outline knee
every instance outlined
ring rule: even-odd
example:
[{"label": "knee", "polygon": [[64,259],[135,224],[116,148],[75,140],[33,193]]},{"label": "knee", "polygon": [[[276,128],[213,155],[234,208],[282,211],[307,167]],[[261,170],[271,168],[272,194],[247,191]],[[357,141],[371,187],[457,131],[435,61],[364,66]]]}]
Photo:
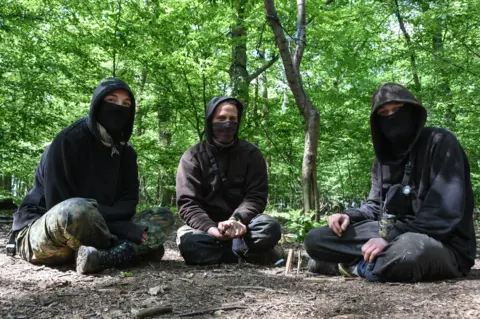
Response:
[{"label": "knee", "polygon": [[135,222],[144,222],[160,224],[165,228],[169,228],[173,226],[174,222],[174,216],[172,212],[167,208],[158,207],[154,207],[143,211],[135,216],[134,219]]},{"label": "knee", "polygon": [[195,230],[187,226],[183,226],[177,230],[177,235],[176,242],[179,249],[181,253],[185,251],[193,251],[197,249],[201,241],[206,239],[203,238],[205,235],[208,236],[207,234],[202,234]]},{"label": "knee", "polygon": [[208,234],[196,231],[182,231],[180,228],[177,234],[177,245],[181,255],[187,264],[194,265],[216,264],[220,263],[223,251],[222,251],[220,246],[216,244],[214,239],[209,236]]},{"label": "knee", "polygon": [[322,226],[322,227],[315,228],[310,230],[307,234],[304,241],[304,246],[307,253],[311,256],[313,252],[317,251],[317,248],[321,242],[331,234],[331,230],[326,226]]},{"label": "knee", "polygon": [[260,233],[264,234],[266,238],[269,238],[276,243],[280,240],[281,236],[281,226],[276,219],[271,216],[263,214],[261,214],[256,217],[249,223],[248,228],[251,232]]},{"label": "knee", "polygon": [[426,234],[410,233],[405,233],[396,238],[388,251],[388,255],[393,259],[398,260],[397,266],[400,266],[404,270],[410,269],[413,270],[417,269],[419,265],[430,259],[435,259],[435,256],[432,256],[432,253],[435,254],[434,250],[429,250],[428,247],[429,238]]},{"label": "knee", "polygon": [[59,212],[61,216],[67,220],[67,225],[79,225],[91,222],[95,218],[99,215],[97,208],[97,203],[94,199],[76,198],[72,198],[62,202],[56,205],[60,208]]}]

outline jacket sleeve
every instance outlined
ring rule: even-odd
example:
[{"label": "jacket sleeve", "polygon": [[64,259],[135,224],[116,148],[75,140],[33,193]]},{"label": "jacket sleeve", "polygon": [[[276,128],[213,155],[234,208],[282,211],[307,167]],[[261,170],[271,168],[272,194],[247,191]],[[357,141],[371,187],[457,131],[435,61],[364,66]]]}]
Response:
[{"label": "jacket sleeve", "polygon": [[377,159],[375,159],[373,164],[372,171],[372,183],[370,192],[366,203],[361,205],[360,209],[351,208],[346,210],[345,214],[349,215],[352,222],[356,222],[364,220],[378,220],[380,216],[380,208],[382,197],[382,191],[381,178],[382,177],[378,176],[379,170],[379,164]]},{"label": "jacket sleeve", "polygon": [[58,135],[49,147],[45,168],[44,186],[46,206],[47,210],[59,203],[70,198],[74,197],[75,192],[75,167],[73,161],[78,158],[77,149],[72,145],[69,142],[63,135]]},{"label": "jacket sleeve", "polygon": [[418,212],[415,219],[405,221],[397,221],[392,229],[387,236],[387,240],[390,241],[402,234],[408,232],[412,232],[425,234],[440,241],[445,239],[452,230],[459,224],[463,217],[466,204],[466,198],[465,173],[469,169],[466,165],[465,157],[462,148],[454,135],[450,133],[444,133],[444,135],[434,137],[436,139],[430,161],[430,187]]},{"label": "jacket sleeve", "polygon": [[268,175],[265,161],[259,149],[255,149],[255,152],[250,157],[250,162],[247,168],[247,172],[245,182],[245,196],[242,202],[233,213],[232,216],[241,220],[243,224],[247,225],[251,220],[251,219],[265,210],[268,196]]},{"label": "jacket sleeve", "polygon": [[135,152],[131,146],[127,146],[124,154],[123,163],[121,167],[122,173],[122,187],[119,194],[118,194],[115,202],[112,206],[98,205],[99,211],[107,222],[126,221],[130,220],[136,214],[136,209],[139,199],[139,187],[138,172],[137,157]]},{"label": "jacket sleeve", "polygon": [[208,215],[202,206],[202,175],[199,167],[194,158],[189,160],[184,153],[180,161],[176,177],[176,191],[177,207],[179,215],[186,223],[190,227],[206,232],[212,227],[216,227],[217,225]]}]

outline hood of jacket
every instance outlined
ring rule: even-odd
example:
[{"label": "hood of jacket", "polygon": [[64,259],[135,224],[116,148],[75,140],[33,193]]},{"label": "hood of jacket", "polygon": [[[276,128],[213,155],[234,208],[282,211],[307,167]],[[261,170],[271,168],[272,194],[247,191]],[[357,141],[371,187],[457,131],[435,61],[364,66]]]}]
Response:
[{"label": "hood of jacket", "polygon": [[216,109],[221,103],[227,101],[231,103],[236,106],[238,113],[238,127],[234,139],[235,143],[238,139],[238,133],[240,126],[243,113],[243,105],[238,99],[225,96],[220,97],[215,97],[209,102],[205,116],[205,132],[207,140],[210,144],[213,144],[212,123],[212,119]]},{"label": "hood of jacket", "polygon": [[376,157],[382,163],[388,163],[397,161],[392,151],[392,144],[385,136],[381,130],[379,123],[379,115],[377,115],[378,109],[387,104],[394,103],[402,103],[406,106],[410,104],[412,111],[411,121],[414,121],[415,131],[415,137],[409,147],[407,154],[415,144],[425,124],[427,115],[426,109],[424,107],[405,86],[394,83],[385,83],[376,90],[372,97],[372,105],[370,119],[370,124],[372,140]]},{"label": "hood of jacket", "polygon": [[129,93],[132,104],[129,109],[130,109],[130,117],[123,130],[122,142],[128,142],[132,134],[136,107],[135,100],[133,93],[129,86],[123,81],[117,78],[107,78],[101,81],[101,82],[95,90],[93,94],[90,106],[90,110],[88,116],[87,122],[89,128],[98,140],[101,140],[100,132],[99,132],[97,124],[97,114],[100,103],[108,94],[110,92],[117,89],[124,89]]}]

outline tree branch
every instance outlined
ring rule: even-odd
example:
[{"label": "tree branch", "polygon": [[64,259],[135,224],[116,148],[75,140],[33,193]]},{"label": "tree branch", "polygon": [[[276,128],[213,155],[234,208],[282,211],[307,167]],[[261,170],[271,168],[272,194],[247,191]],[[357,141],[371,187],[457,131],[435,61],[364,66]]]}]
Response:
[{"label": "tree branch", "polygon": [[415,57],[412,45],[410,36],[407,31],[405,27],[403,19],[400,14],[398,2],[398,0],[394,0],[395,8],[395,14],[399,23],[400,27],[405,38],[406,39],[407,45],[410,51],[410,59],[412,70],[414,80],[416,89],[419,93],[421,90],[421,84],[419,79],[417,70]]},{"label": "tree branch", "polygon": [[266,9],[267,17],[275,37],[275,40],[279,49],[283,64],[288,84],[293,94],[298,108],[304,118],[305,116],[305,107],[307,103],[307,97],[303,89],[300,78],[298,74],[289,51],[288,43],[283,30],[284,30],[278,17],[277,12],[273,0],[264,0],[264,4]]},{"label": "tree branch", "polygon": [[305,0],[297,0],[297,26],[295,35],[297,46],[292,58],[293,59],[293,63],[298,75],[300,74],[300,68],[301,62],[306,44],[306,23],[305,4]]},{"label": "tree branch", "polygon": [[280,58],[278,57],[280,56],[276,55],[272,57],[272,59],[267,62],[253,73],[249,75],[246,79],[246,81],[250,83],[252,81],[269,68]]}]

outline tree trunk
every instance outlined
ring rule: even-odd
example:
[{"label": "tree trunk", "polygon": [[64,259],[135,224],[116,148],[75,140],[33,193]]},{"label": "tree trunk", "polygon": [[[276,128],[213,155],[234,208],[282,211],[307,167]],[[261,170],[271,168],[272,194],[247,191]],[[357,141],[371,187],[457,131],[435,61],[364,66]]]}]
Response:
[{"label": "tree trunk", "polygon": [[232,94],[244,103],[248,103],[249,99],[249,82],[246,81],[248,76],[247,67],[247,30],[244,24],[244,20],[245,6],[247,2],[246,0],[238,0],[234,2],[236,14],[236,19],[232,27],[231,35],[232,37],[232,62],[230,70],[230,74],[233,88]]},{"label": "tree trunk", "polygon": [[141,76],[141,80],[140,87],[137,93],[136,104],[136,118],[135,116],[136,124],[136,135],[139,136],[143,135],[145,131],[143,120],[145,116],[147,111],[144,107],[142,109],[141,104],[144,90],[147,78],[147,70],[145,67],[142,71]]},{"label": "tree trunk", "polygon": [[405,27],[403,19],[400,13],[399,5],[398,4],[398,0],[394,0],[394,8],[395,14],[399,23],[400,28],[406,40],[407,46],[410,52],[410,62],[417,95],[417,96],[421,102],[421,83],[419,78],[418,73],[416,62],[415,53],[411,40],[410,36],[407,31]]},{"label": "tree trunk", "polygon": [[245,17],[245,10],[248,0],[234,0],[233,2],[235,7],[236,15],[236,19],[232,27],[231,35],[232,37],[232,63],[230,67],[230,75],[233,89],[232,91],[232,95],[242,101],[247,107],[249,102],[249,91],[250,83],[254,80],[261,74],[269,68],[278,60],[278,56],[275,56],[250,75],[247,69],[247,65],[248,61],[247,56],[247,37],[248,31],[244,21]]},{"label": "tree trunk", "polygon": [[317,215],[319,212],[318,193],[316,171],[316,162],[317,158],[320,115],[317,109],[313,106],[309,97],[305,91],[302,83],[299,70],[306,42],[305,21],[305,0],[297,0],[298,17],[297,26],[297,47],[292,56],[290,53],[288,43],[286,38],[279,18],[273,0],[264,0],[267,17],[275,37],[275,40],[279,49],[289,87],[294,97],[298,109],[304,118],[306,127],[305,132],[305,136],[304,153],[302,167],[302,184],[304,203],[304,213],[308,213],[311,209],[315,209]]}]

